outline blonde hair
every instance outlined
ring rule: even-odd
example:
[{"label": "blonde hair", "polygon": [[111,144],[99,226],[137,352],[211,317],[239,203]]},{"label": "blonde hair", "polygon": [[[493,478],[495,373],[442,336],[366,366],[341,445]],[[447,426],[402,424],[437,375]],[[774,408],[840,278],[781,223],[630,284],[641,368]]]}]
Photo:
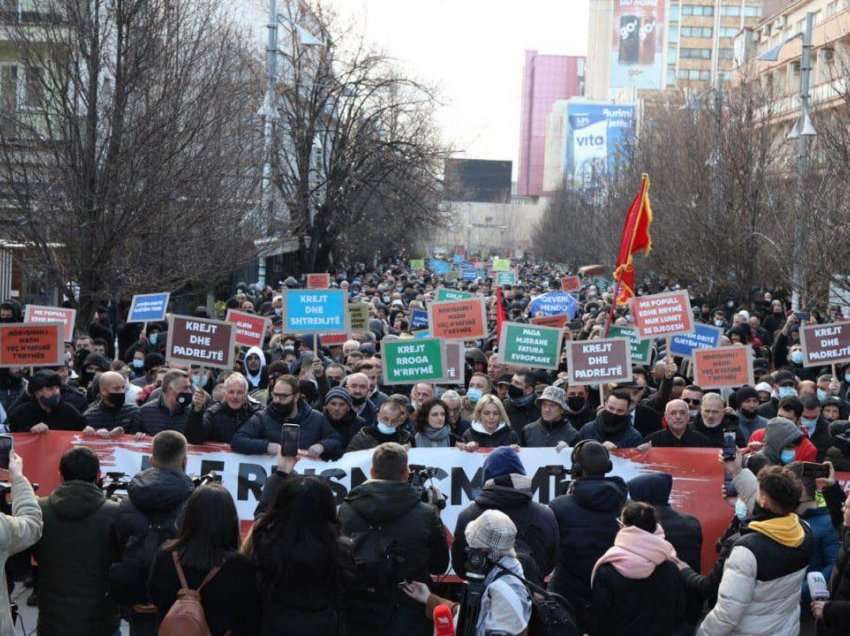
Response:
[{"label": "blonde hair", "polygon": [[500,424],[509,424],[509,419],[501,401],[497,396],[490,394],[486,394],[479,399],[475,406],[472,417],[473,421],[480,422],[480,415],[483,408],[489,405],[493,405],[499,410]]}]

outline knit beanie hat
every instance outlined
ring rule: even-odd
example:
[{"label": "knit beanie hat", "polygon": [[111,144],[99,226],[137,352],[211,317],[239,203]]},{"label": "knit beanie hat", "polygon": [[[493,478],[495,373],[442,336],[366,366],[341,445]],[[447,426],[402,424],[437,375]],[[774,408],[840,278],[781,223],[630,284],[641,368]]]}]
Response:
[{"label": "knit beanie hat", "polygon": [[349,393],[345,388],[339,387],[334,387],[329,390],[324,399],[325,406],[330,400],[335,398],[340,399],[346,402],[349,407],[353,407],[352,399]]},{"label": "knit beanie hat", "polygon": [[517,452],[510,447],[501,447],[492,451],[488,456],[483,465],[483,479],[485,483],[490,480],[502,476],[513,474],[527,475]]}]

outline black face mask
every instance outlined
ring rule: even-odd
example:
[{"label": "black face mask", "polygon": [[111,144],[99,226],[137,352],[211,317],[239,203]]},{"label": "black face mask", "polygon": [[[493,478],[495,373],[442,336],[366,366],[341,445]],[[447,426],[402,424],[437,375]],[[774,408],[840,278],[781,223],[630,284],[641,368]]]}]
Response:
[{"label": "black face mask", "polygon": [[364,404],[367,398],[365,396],[363,397],[358,397],[352,396],[352,401],[355,406],[360,406]]},{"label": "black face mask", "polygon": [[115,409],[120,409],[124,405],[126,397],[124,393],[109,393],[109,401]]},{"label": "black face mask", "polygon": [[177,394],[176,401],[177,405],[186,408],[192,402],[193,394],[190,392],[182,392]]},{"label": "black face mask", "polygon": [[586,404],[585,398],[580,396],[572,396],[567,398],[567,405],[570,410],[574,412],[578,412],[584,409]]},{"label": "black face mask", "polygon": [[334,378],[329,378],[328,380],[328,384],[330,388],[336,387],[340,385],[340,381]]},{"label": "black face mask", "polygon": [[511,384],[508,388],[508,395],[510,399],[515,400],[522,398],[524,394],[523,390]]},{"label": "black face mask", "polygon": [[629,421],[628,415],[619,415],[603,410],[602,413],[602,422],[603,432],[606,434],[616,434],[622,432],[627,428]]},{"label": "black face mask", "polygon": [[88,371],[84,371],[80,376],[80,385],[86,388],[90,384],[94,377],[95,373]]}]

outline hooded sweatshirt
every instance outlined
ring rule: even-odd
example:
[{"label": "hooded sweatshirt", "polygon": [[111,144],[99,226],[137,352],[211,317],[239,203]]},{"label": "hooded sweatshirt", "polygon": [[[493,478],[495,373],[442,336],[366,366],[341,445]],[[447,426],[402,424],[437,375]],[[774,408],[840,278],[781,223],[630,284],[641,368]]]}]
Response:
[{"label": "hooded sweatshirt", "polygon": [[786,447],[791,446],[803,437],[803,433],[794,423],[787,419],[782,417],[777,417],[770,420],[765,430],[764,437],[764,447],[762,451],[769,460],[771,464],[780,464],[780,457],[782,449]]},{"label": "hooded sweatshirt", "polygon": [[[252,346],[246,353],[243,360],[243,367],[245,376],[249,384],[249,392],[263,388],[264,372],[266,365],[266,360],[263,352],[258,346]],[[256,355],[260,361],[260,366],[256,373],[252,373],[249,369],[247,363],[247,358],[252,355]]]}]

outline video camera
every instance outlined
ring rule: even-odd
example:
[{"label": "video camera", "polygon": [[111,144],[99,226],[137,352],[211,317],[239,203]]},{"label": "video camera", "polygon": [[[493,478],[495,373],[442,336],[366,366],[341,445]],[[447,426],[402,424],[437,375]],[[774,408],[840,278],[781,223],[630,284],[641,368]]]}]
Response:
[{"label": "video camera", "polygon": [[418,492],[422,502],[436,506],[438,510],[443,510],[446,506],[446,498],[435,485],[426,486],[426,482],[435,479],[444,479],[449,476],[444,470],[438,467],[427,467],[423,465],[410,464],[409,467],[409,474],[408,483],[412,485]]}]

